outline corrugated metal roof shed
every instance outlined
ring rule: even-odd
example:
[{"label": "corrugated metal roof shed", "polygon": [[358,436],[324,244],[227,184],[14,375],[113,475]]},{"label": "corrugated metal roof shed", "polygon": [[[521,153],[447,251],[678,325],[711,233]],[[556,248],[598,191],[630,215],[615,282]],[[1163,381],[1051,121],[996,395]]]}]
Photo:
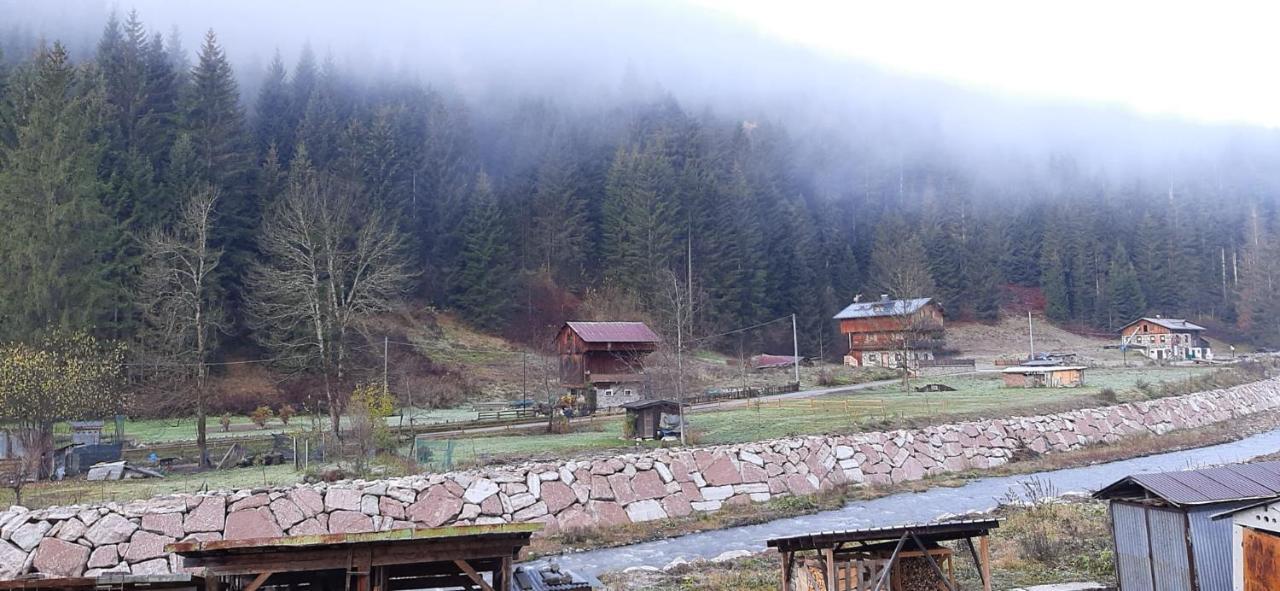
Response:
[{"label": "corrugated metal roof shed", "polygon": [[574,321],[566,323],[582,340],[589,343],[612,342],[641,343],[656,343],[661,340],[644,322],[584,322]]},{"label": "corrugated metal roof shed", "polygon": [[878,317],[900,316],[914,313],[930,302],[933,298],[922,298],[891,300],[882,300],[867,302],[856,302],[848,306],[832,318],[839,320],[844,319],[871,318]]},{"label": "corrugated metal roof shed", "polygon": [[1140,492],[1148,493],[1176,506],[1197,505],[1269,498],[1280,495],[1280,462],[1263,462],[1251,464],[1239,464],[1207,469],[1139,474],[1130,475],[1098,491],[1094,496],[1101,499],[1131,497]]}]

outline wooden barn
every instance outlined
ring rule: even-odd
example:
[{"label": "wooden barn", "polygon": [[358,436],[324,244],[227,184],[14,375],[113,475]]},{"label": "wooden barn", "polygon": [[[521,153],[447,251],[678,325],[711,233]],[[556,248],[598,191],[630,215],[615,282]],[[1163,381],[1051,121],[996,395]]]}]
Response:
[{"label": "wooden barn", "polygon": [[560,385],[575,394],[585,398],[590,409],[615,407],[641,399],[645,382],[644,369],[645,358],[657,349],[660,339],[644,322],[567,322],[559,331],[556,340],[560,363]]},{"label": "wooden barn", "polygon": [[936,352],[942,347],[944,330],[943,307],[932,298],[892,299],[883,294],[879,300],[871,302],[854,302],[835,316],[842,334],[847,335],[848,353],[844,358],[845,364],[855,367],[868,367],[875,366],[892,368],[915,367],[923,360],[934,360]]},{"label": "wooden barn", "polygon": [[1164,318],[1158,316],[1139,318],[1121,328],[1121,343],[1124,347],[1136,349],[1149,358],[1158,361],[1193,360],[1213,360],[1213,355],[1210,344],[1203,336],[1205,328],[1183,319]]},{"label": "wooden barn", "polygon": [[1084,382],[1084,366],[1053,365],[1042,365],[1025,364],[1003,369],[1002,374],[1005,386],[1013,388],[1070,388],[1082,386]]}]

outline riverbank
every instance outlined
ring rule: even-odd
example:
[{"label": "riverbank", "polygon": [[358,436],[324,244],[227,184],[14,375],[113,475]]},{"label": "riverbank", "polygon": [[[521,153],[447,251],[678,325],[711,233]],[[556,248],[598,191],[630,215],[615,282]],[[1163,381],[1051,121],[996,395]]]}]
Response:
[{"label": "riverbank", "polygon": [[837,487],[806,496],[780,497],[767,503],[731,506],[714,513],[697,513],[681,518],[626,524],[606,528],[592,527],[536,538],[530,548],[530,558],[620,546],[673,538],[696,533],[755,524],[837,509],[851,503],[872,500],[899,493],[920,492],[939,487],[957,487],[979,478],[1022,475],[1092,465],[1198,448],[1240,440],[1246,437],[1280,428],[1280,411],[1273,411],[1195,429],[1172,432],[1164,435],[1136,436],[1117,443],[1102,443],[1071,451],[1049,454],[1025,454],[1006,464],[993,468],[946,474],[893,484]]},{"label": "riverbank", "polygon": [[637,565],[661,567],[676,559],[710,558],[730,550],[757,552],[764,549],[764,541],[770,538],[804,532],[883,526],[906,522],[932,521],[950,515],[993,510],[997,500],[1022,489],[1024,481],[1038,480],[1058,491],[1091,491],[1134,472],[1184,469],[1188,467],[1244,461],[1280,449],[1280,430],[1275,413],[1267,413],[1268,419],[1257,418],[1248,425],[1236,422],[1219,432],[1254,430],[1269,426],[1271,430],[1225,443],[1078,467],[999,476],[986,476],[974,479],[958,487],[936,487],[920,492],[900,492],[830,510],[755,524],[702,532],[621,547],[560,555],[559,562],[567,567],[594,574],[606,573]]},{"label": "riverbank", "polygon": [[[1006,504],[987,514],[1002,520],[1001,525],[990,537],[993,588],[1000,589],[1083,580],[1114,583],[1113,558],[1105,503],[1078,496],[1050,498],[1030,492],[1017,501],[1025,504]],[[690,589],[705,591],[769,591],[777,589],[781,564],[777,554],[768,551],[740,557],[690,561],[678,560],[661,568],[636,568],[607,573],[600,578],[610,591],[684,591]],[[962,589],[981,588],[976,569],[964,548],[953,547],[957,578]]]}]

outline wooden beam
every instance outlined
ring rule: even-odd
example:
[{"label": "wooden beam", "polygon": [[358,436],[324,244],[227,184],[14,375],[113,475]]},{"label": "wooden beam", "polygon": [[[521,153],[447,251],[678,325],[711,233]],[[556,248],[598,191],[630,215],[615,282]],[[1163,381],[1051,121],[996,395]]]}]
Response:
[{"label": "wooden beam", "polygon": [[476,584],[484,591],[495,591],[471,566],[467,561],[459,559],[452,561]]},{"label": "wooden beam", "polygon": [[241,591],[257,591],[273,573],[269,572],[261,572]]},{"label": "wooden beam", "polygon": [[890,571],[899,554],[906,542],[908,534],[904,533],[899,539],[894,550],[885,564],[885,568],[872,591],[881,591],[889,576]]}]

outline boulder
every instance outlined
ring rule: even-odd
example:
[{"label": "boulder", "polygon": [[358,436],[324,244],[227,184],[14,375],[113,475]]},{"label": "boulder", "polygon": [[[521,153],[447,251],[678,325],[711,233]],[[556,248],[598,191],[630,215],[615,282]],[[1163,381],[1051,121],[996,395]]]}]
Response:
[{"label": "boulder", "polygon": [[39,544],[36,550],[32,566],[40,573],[57,577],[78,577],[83,573],[90,554],[90,549],[82,545],[53,538],[45,538]]},{"label": "boulder", "polygon": [[147,514],[143,515],[141,522],[142,529],[153,532],[176,538],[180,538],[186,534],[183,525],[183,515],[178,513],[161,513],[157,514]]},{"label": "boulder", "polygon": [[447,523],[460,513],[463,504],[462,500],[453,495],[443,485],[430,488],[427,492],[420,495],[417,501],[408,507],[406,515],[409,519],[430,527],[438,527]]},{"label": "boulder", "polygon": [[361,507],[361,492],[357,490],[348,488],[335,488],[327,489],[324,496],[324,509],[327,511],[344,510],[349,511],[359,511]]},{"label": "boulder", "polygon": [[211,496],[204,498],[196,508],[188,513],[184,521],[184,528],[187,533],[204,532],[219,532],[223,530],[226,518],[225,514],[226,498],[219,496]]},{"label": "boulder", "polygon": [[174,542],[176,538],[157,534],[139,529],[131,538],[127,548],[124,552],[122,557],[126,562],[134,563],[160,557],[166,556],[164,549],[165,545]]},{"label": "boulder", "polygon": [[228,540],[262,538],[281,537],[284,533],[274,519],[269,509],[265,507],[260,507],[231,513],[227,516],[224,534],[224,539]]},{"label": "boulder", "polygon": [[637,501],[626,506],[626,513],[632,522],[640,522],[658,520],[667,518],[666,512],[658,501],[650,499],[648,500]]},{"label": "boulder", "polygon": [[128,540],[138,528],[138,526],[117,513],[109,513],[97,521],[87,531],[84,537],[95,546],[120,543]]},{"label": "boulder", "polygon": [[336,511],[330,514],[328,527],[329,533],[358,533],[376,531],[370,516],[361,512],[351,511]]}]

